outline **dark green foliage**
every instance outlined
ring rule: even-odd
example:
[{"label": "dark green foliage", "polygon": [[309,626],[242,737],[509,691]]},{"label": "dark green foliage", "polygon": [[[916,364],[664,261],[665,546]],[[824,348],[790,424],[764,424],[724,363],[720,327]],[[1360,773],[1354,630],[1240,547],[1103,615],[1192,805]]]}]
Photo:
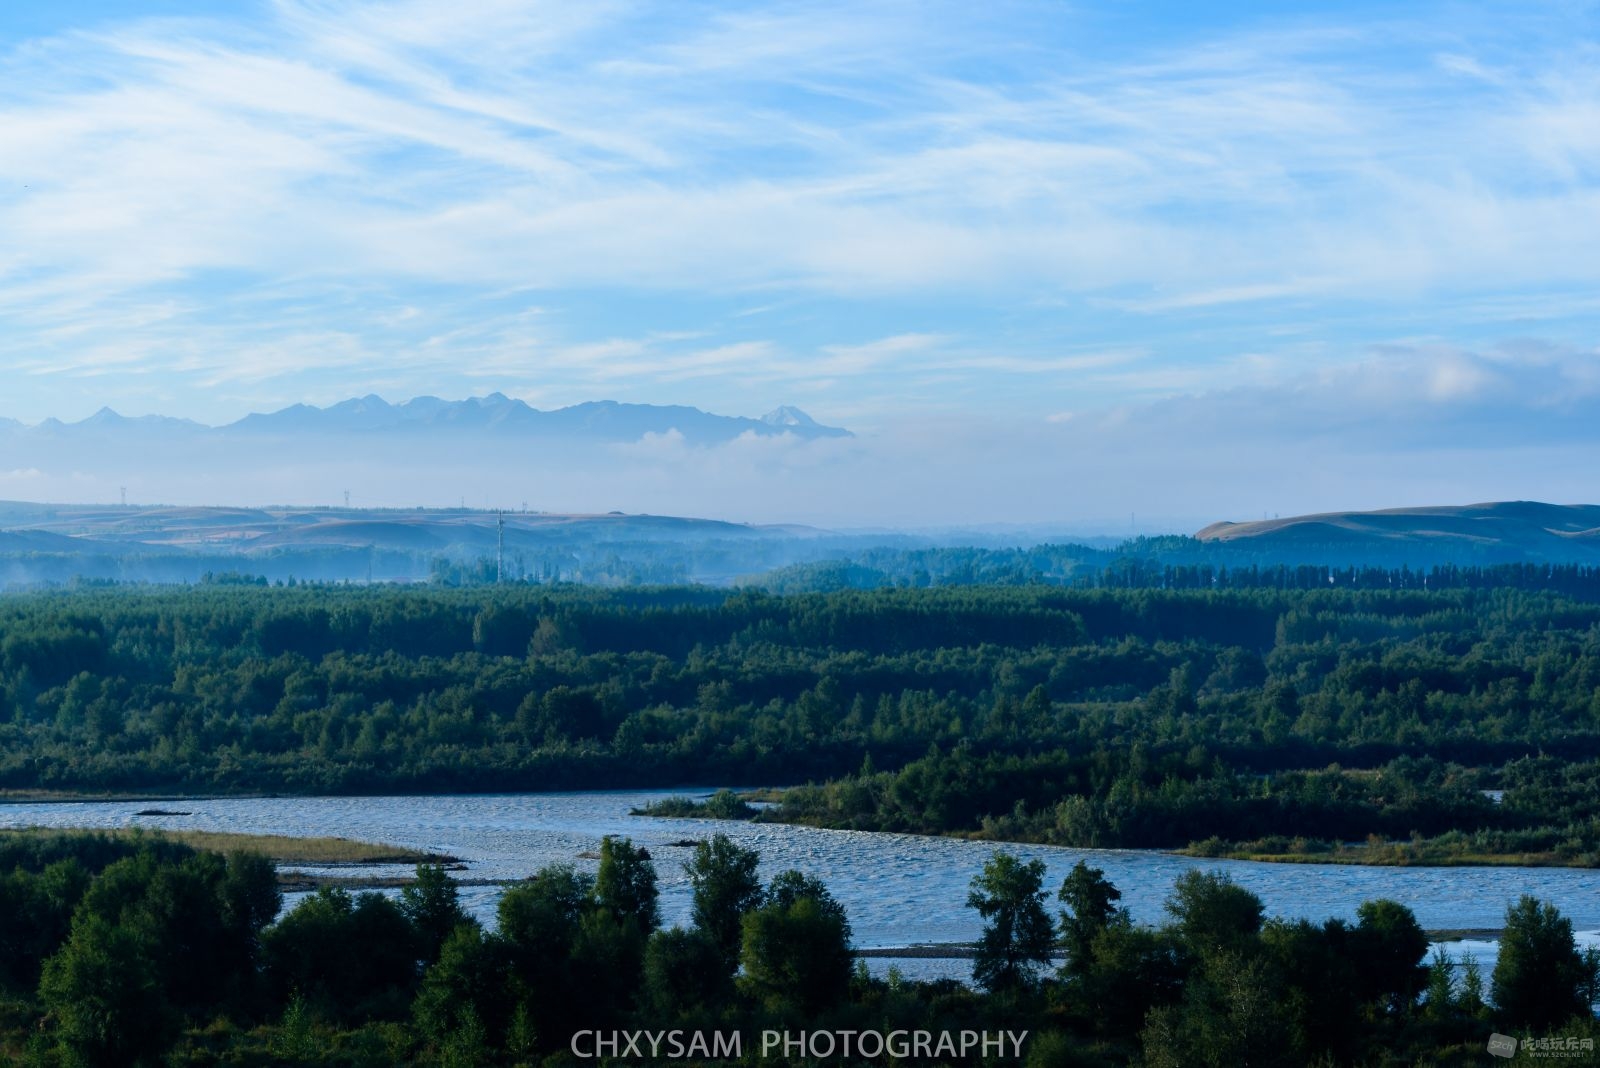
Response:
[{"label": "dark green foliage", "polygon": [[90,875],[74,858],[55,861],[38,874],[19,868],[6,875],[0,875],[0,990],[13,993],[31,991],[37,985],[42,962],[66,940],[73,914],[89,883]]},{"label": "dark green foliage", "polygon": [[1406,1013],[1427,985],[1428,975],[1424,961],[1428,945],[1427,937],[1409,909],[1395,901],[1380,899],[1362,903],[1358,908],[1358,924],[1349,934],[1349,948],[1356,963],[1358,996],[1365,1002],[1378,1004],[1385,1012]]},{"label": "dark green foliage", "polygon": [[1076,863],[1058,891],[1058,900],[1066,907],[1061,916],[1061,946],[1065,955],[1063,973],[1067,978],[1083,979],[1092,967],[1094,942],[1113,924],[1125,925],[1128,921],[1125,913],[1114,903],[1121,899],[1121,892],[1105,878],[1102,870],[1090,867],[1081,860]]},{"label": "dark green foliage", "polygon": [[699,929],[672,928],[657,931],[648,942],[643,963],[643,985],[644,1003],[648,1010],[664,1020],[676,1021],[700,1015],[721,1001],[729,984],[723,952],[710,935]]},{"label": "dark green foliage", "polygon": [[1134,926],[1127,911],[1115,905],[1122,893],[1104,877],[1103,872],[1079,861],[1067,876],[1056,897],[1066,907],[1060,915],[1059,944],[1064,956],[1059,975],[1064,1006],[1085,1028],[1104,1034],[1125,1034],[1136,1031],[1150,1009],[1173,999],[1182,980],[1176,944],[1168,934]]},{"label": "dark green foliage", "polygon": [[1200,1066],[1215,1068],[1244,1064],[1274,1068],[1295,1068],[1308,1063],[1297,1043],[1282,995],[1266,962],[1249,955],[1222,951],[1202,961],[1188,977],[1182,1002],[1153,1009],[1140,1036],[1149,1068]]},{"label": "dark green foliage", "polygon": [[1585,996],[1591,996],[1595,983],[1591,963],[1576,948],[1571,922],[1553,906],[1526,894],[1508,908],[1497,963],[1492,976],[1492,998],[1499,1018],[1510,1026],[1542,1033],[1589,1009]]},{"label": "dark green foliage", "polygon": [[634,846],[628,838],[619,839],[608,836],[602,839],[595,891],[599,905],[616,921],[633,925],[642,937],[648,937],[660,923],[656,873],[649,854],[644,848]]},{"label": "dark green foliage", "polygon": [[297,791],[468,790],[724,782],[825,782],[790,793],[776,818],[858,828],[965,833],[1084,846],[1178,846],[1213,839],[1306,856],[1376,835],[1397,861],[1528,853],[1555,862],[1600,864],[1600,698],[1600,613],[1588,584],[1558,571],[1381,575],[1239,571],[1191,576],[1181,571],[1103,588],[961,586],[772,596],[752,591],[529,588],[417,589],[209,585],[183,590],[116,588],[11,596],[0,608],[0,787]]},{"label": "dark green foliage", "polygon": [[1175,884],[1166,925],[1141,928],[1118,904],[1120,892],[1087,864],[1075,867],[1062,886],[1061,943],[1074,947],[1059,977],[1034,977],[1056,935],[1044,910],[1043,865],[999,853],[975,882],[972,901],[988,921],[975,975],[991,992],[977,993],[953,982],[914,983],[851,970],[849,918],[823,884],[799,871],[782,871],[763,890],[752,882],[758,857],[714,839],[698,858],[704,920],[719,901],[740,918],[742,975],[736,983],[710,924],[645,933],[648,860],[624,840],[611,843],[606,885],[559,865],[504,891],[496,933],[470,921],[455,923],[425,968],[421,948],[458,906],[453,880],[440,869],[425,869],[400,906],[380,895],[321,890],[260,931],[277,897],[259,858],[138,851],[91,875],[69,855],[40,872],[14,871],[55,908],[71,898],[70,930],[44,961],[37,996],[0,997],[0,1056],[47,1065],[271,1064],[500,1066],[574,1063],[568,1047],[577,1030],[640,1031],[789,1028],[951,1032],[1007,1027],[1028,1032],[1024,1063],[1123,1065],[1344,1065],[1429,1063],[1451,1049],[1482,1059],[1482,1037],[1491,1026],[1593,1036],[1594,962],[1576,954],[1568,921],[1531,898],[1512,906],[1495,987],[1500,1017],[1489,1019],[1472,969],[1453,983],[1440,954],[1431,970],[1419,967],[1425,941],[1410,911],[1389,900],[1361,904],[1356,923],[1261,920],[1259,902],[1217,874],[1191,873]]},{"label": "dark green foliage", "polygon": [[[1366,974],[1364,969],[1371,966],[1353,940],[1351,928],[1343,920],[1331,920],[1319,925],[1304,920],[1292,921],[1272,919],[1263,924],[1260,936],[1261,954],[1268,973],[1279,987],[1280,1009],[1294,1037],[1294,1047],[1309,1063],[1318,1051],[1329,1051],[1343,1060],[1357,1047],[1361,1036],[1352,1033],[1352,1021],[1374,1022],[1364,997],[1377,999],[1371,992],[1391,985]],[[1409,1008],[1409,1002],[1385,1003],[1384,1008]]]},{"label": "dark green foliage", "polygon": [[484,1040],[498,1044],[504,1040],[512,1018],[512,997],[505,944],[500,940],[486,935],[475,922],[458,925],[442,944],[436,961],[427,969],[413,1008],[417,1028],[424,1040],[443,1046],[482,1030]]},{"label": "dark green foliage", "polygon": [[842,938],[848,943],[853,933],[843,906],[836,901],[822,882],[795,869],[789,869],[776,874],[766,889],[763,903],[785,909],[802,899],[811,899],[817,903],[822,914],[835,923]]},{"label": "dark green foliage", "polygon": [[593,880],[568,865],[546,867],[528,881],[510,888],[501,896],[498,906],[498,925],[501,936],[506,938],[521,961],[531,966],[542,960],[560,959],[569,953],[580,922],[592,901]]},{"label": "dark green foliage", "polygon": [[668,798],[657,802],[648,803],[633,814],[670,818],[702,818],[732,820],[745,820],[754,818],[758,813],[758,809],[741,799],[737,793],[729,789],[718,791],[701,803],[685,797]]},{"label": "dark green foliage", "polygon": [[810,1019],[844,999],[851,975],[850,925],[843,909],[821,882],[790,869],[773,878],[761,905],[745,914],[742,925],[742,981],[754,996],[776,1010],[793,1012],[799,1020]]},{"label": "dark green foliage", "polygon": [[220,889],[226,922],[236,929],[253,935],[263,929],[276,918],[282,907],[282,894],[277,883],[275,867],[271,861],[260,855],[251,853],[233,853],[228,856],[224,878]]},{"label": "dark green foliage", "polygon": [[195,853],[177,863],[161,861],[153,851],[144,851],[108,866],[84,893],[76,909],[74,924],[92,915],[119,929],[138,933],[144,969],[153,977],[174,1009],[181,1013],[220,1001],[246,1004],[255,994],[253,977],[261,927],[270,916],[264,903],[277,904],[277,890],[271,868],[253,859],[226,859],[214,853]]},{"label": "dark green foliage", "polygon": [[1040,859],[1024,862],[1009,853],[995,853],[973,881],[966,905],[978,911],[986,923],[979,941],[973,969],[974,981],[990,992],[1016,992],[1032,987],[1040,968],[1049,964],[1057,935],[1044,905],[1045,892],[1042,885],[1046,865]]},{"label": "dark green foliage", "polygon": [[1110,1036],[1135,1035],[1152,1009],[1176,1001],[1187,980],[1176,937],[1168,930],[1153,930],[1119,919],[1097,934],[1091,944],[1088,964],[1078,966],[1080,974],[1067,975],[1061,992],[1065,1007],[1085,1031]]},{"label": "dark green foliage", "polygon": [[693,887],[693,923],[718,948],[729,974],[737,964],[742,938],[741,926],[744,915],[761,903],[762,891],[758,876],[759,854],[736,845],[726,835],[719,834],[697,844],[692,859],[684,865]]},{"label": "dark green foliage", "polygon": [[504,941],[513,1000],[521,1007],[524,1030],[542,1044],[559,1043],[561,1036],[569,1033],[587,994],[579,986],[580,968],[574,958],[585,916],[594,909],[593,880],[569,866],[548,866],[529,880],[505,890],[498,904],[498,938]]},{"label": "dark green foliage", "polygon": [[[1556,573],[1344,574],[1139,567],[1106,572],[1100,587],[931,588],[776,597],[748,590],[272,589],[219,583],[184,591],[102,589],[12,597],[0,604],[0,787],[351,791],[820,781],[789,793],[778,817],[838,826],[973,834],[1099,846],[1247,845],[1307,857],[1373,835],[1395,860],[1526,853],[1551,862],[1600,863],[1600,613],[1588,577]],[[1117,907],[1117,890],[1085,866],[1067,878],[1058,933],[1024,864],[973,893],[991,910],[980,976],[999,998],[945,986],[841,977],[849,924],[823,888],[792,872],[761,888],[756,855],[718,838],[696,849],[694,928],[659,931],[650,861],[626,840],[603,843],[599,878],[556,867],[505,891],[494,933],[464,923],[449,874],[430,870],[400,898],[317,893],[281,918],[270,866],[257,858],[217,859],[165,842],[37,834],[0,837],[0,1053],[96,1063],[156,1062],[175,1039],[188,1063],[273,1063],[312,1048],[333,1063],[532,1063],[559,1054],[576,1026],[739,1025],[814,1018],[848,1026],[990,1027],[1002,1015],[1035,1032],[1039,1054],[1092,1063],[1413,1063],[1455,1046],[1479,1056],[1485,1028],[1582,1029],[1597,980],[1560,916],[1534,903],[1513,907],[1491,1014],[1470,968],[1452,988],[1421,964],[1425,941],[1407,909],[1373,901],[1350,923],[1264,922],[1259,901],[1224,879],[1198,872],[1179,881],[1166,925],[1142,928]],[[1017,998],[1059,934],[1065,966]],[[922,561],[953,581],[971,560]]]},{"label": "dark green foliage", "polygon": [[1190,952],[1202,958],[1237,951],[1255,939],[1261,928],[1264,912],[1263,904],[1253,893],[1236,885],[1226,873],[1189,870],[1179,876],[1165,908],[1175,921],[1176,932]]},{"label": "dark green foliage", "polygon": [[323,888],[300,903],[263,935],[266,975],[274,997],[282,1002],[299,993],[316,1016],[344,1025],[369,1018],[398,1019],[405,1017],[419,977],[416,936],[402,911],[391,899],[372,891],[353,896],[339,888]]},{"label": "dark green foliage", "polygon": [[594,905],[582,916],[572,948],[572,972],[578,997],[578,1012],[566,1022],[571,1026],[604,1029],[616,1027],[637,999],[640,974],[648,937],[633,918],[617,919],[609,908]]},{"label": "dark green foliage", "polygon": [[97,874],[112,863],[144,852],[163,862],[177,862],[192,856],[195,850],[175,840],[159,836],[116,837],[89,831],[62,832],[39,829],[18,830],[0,830],[0,871],[20,870],[38,874],[53,864],[70,860],[89,874]]},{"label": "dark green foliage", "polygon": [[70,938],[61,951],[46,961],[40,986],[40,1000],[55,1020],[54,1037],[71,1061],[88,1065],[134,1065],[148,1062],[170,1042],[180,1023],[162,988],[163,975],[151,962],[160,951],[148,929],[121,923],[93,912],[82,912],[74,922]]},{"label": "dark green foliage", "polygon": [[400,909],[413,928],[417,950],[423,965],[430,965],[438,959],[441,949],[459,925],[477,925],[460,907],[457,884],[441,866],[425,864],[417,866],[415,882],[403,888],[400,895]]},{"label": "dark green foliage", "polygon": [[[63,910],[71,910],[70,936],[44,963],[39,980],[39,998],[56,1023],[46,1036],[72,1058],[91,1064],[135,1063],[169,1040],[183,1018],[218,1010],[248,1012],[258,1003],[259,933],[277,910],[278,892],[272,867],[255,857],[186,852],[180,860],[143,847],[136,853],[107,865],[92,882],[75,860],[58,861],[37,878],[34,903],[43,902],[38,929],[22,928],[21,934],[34,936],[12,968],[31,968],[34,957],[52,938]],[[11,881],[27,877],[20,868]]]}]

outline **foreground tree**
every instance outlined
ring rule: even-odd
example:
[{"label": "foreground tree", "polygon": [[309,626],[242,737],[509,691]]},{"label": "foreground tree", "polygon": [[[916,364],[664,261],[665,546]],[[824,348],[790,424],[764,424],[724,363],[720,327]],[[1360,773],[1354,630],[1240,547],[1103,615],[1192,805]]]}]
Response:
[{"label": "foreground tree", "polygon": [[717,1005],[728,984],[720,950],[702,930],[675,927],[656,931],[647,945],[643,966],[643,1002],[649,1011],[668,1021],[677,1021],[707,1012]]},{"label": "foreground tree", "polygon": [[1050,964],[1055,938],[1054,928],[1044,904],[1045,893],[1041,886],[1047,868],[1042,860],[1024,862],[1008,853],[995,853],[972,882],[967,904],[987,921],[978,946],[973,973],[975,982],[990,992],[1014,992],[1032,987],[1040,967]]},{"label": "foreground tree", "polygon": [[1080,859],[1064,881],[1057,896],[1065,908],[1061,915],[1061,942],[1066,955],[1062,973],[1069,978],[1081,978],[1088,973],[1092,960],[1092,947],[1096,938],[1115,922],[1126,922],[1126,913],[1115,904],[1122,896],[1121,891],[1106,879],[1103,870],[1089,867]]},{"label": "foreground tree", "polygon": [[1297,1068],[1311,1062],[1297,1047],[1290,1024],[1291,1011],[1266,962],[1231,951],[1221,951],[1203,959],[1187,979],[1182,1003],[1154,1008],[1141,1034],[1146,1068],[1225,1068],[1236,1065],[1249,1065],[1253,1068]]},{"label": "foreground tree", "polygon": [[1236,952],[1250,945],[1260,933],[1264,912],[1263,903],[1255,894],[1233,883],[1231,877],[1222,872],[1207,872],[1191,869],[1178,877],[1165,907],[1176,922],[1177,931],[1192,953],[1205,958],[1221,952]]},{"label": "foreground tree", "polygon": [[498,1045],[503,1041],[511,1011],[505,943],[496,936],[486,935],[477,924],[464,924],[457,926],[443,944],[437,961],[428,969],[413,1005],[413,1017],[421,1036],[442,1049],[466,1039],[481,1030],[486,1040]]},{"label": "foreground tree", "polygon": [[593,880],[568,865],[552,865],[503,893],[498,906],[498,935],[504,941],[510,985],[526,1031],[538,1037],[540,1048],[550,1048],[572,1030],[572,1023],[584,994],[579,985],[577,970],[573,957],[584,918],[593,907]]},{"label": "foreground tree", "polygon": [[1504,1023],[1538,1032],[1559,1026],[1578,1014],[1590,1011],[1584,995],[1593,988],[1593,963],[1577,950],[1571,922],[1554,907],[1526,894],[1508,908],[1497,962],[1492,975],[1491,997]]},{"label": "foreground tree", "polygon": [[324,887],[305,899],[263,934],[263,950],[268,984],[276,1002],[285,1003],[297,991],[315,1017],[342,1024],[353,1024],[370,1019],[404,1019],[419,976],[414,931],[396,902],[373,890],[353,896],[339,887]]},{"label": "foreground tree", "polygon": [[844,910],[820,881],[791,869],[776,876],[767,890],[764,904],[745,915],[742,926],[742,960],[745,986],[768,1004],[793,1010],[808,1018],[842,1000],[848,991],[853,960],[850,947],[851,929]]},{"label": "foreground tree", "polygon": [[745,914],[761,903],[762,891],[758,876],[759,854],[741,847],[721,833],[697,844],[693,858],[684,866],[693,887],[693,921],[696,928],[706,933],[721,954],[730,975],[737,964],[742,937],[742,920]]},{"label": "foreground tree", "polygon": [[660,924],[656,871],[647,850],[633,845],[630,839],[607,836],[602,839],[595,891],[598,902],[615,920],[633,925],[642,937],[648,937]]},{"label": "foreground tree", "polygon": [[419,957],[425,966],[437,961],[443,945],[459,925],[475,923],[460,905],[458,884],[440,865],[424,864],[417,867],[415,882],[401,889],[400,908],[414,929]]},{"label": "foreground tree", "polygon": [[1057,898],[1066,906],[1061,915],[1060,930],[1065,959],[1060,970],[1062,1004],[1083,1027],[1101,1035],[1136,1034],[1152,1008],[1175,1000],[1181,992],[1183,978],[1173,938],[1169,932],[1134,926],[1128,911],[1115,904],[1123,895],[1100,871],[1079,861],[1064,881]]},{"label": "foreground tree", "polygon": [[1378,899],[1361,903],[1357,910],[1358,925],[1351,933],[1351,953],[1358,978],[1358,990],[1364,1001],[1376,1004],[1380,1012],[1389,1015],[1404,1016],[1409,1014],[1428,983],[1429,971],[1424,961],[1428,948],[1428,938],[1410,909],[1392,900]]},{"label": "foreground tree", "polygon": [[91,912],[82,912],[74,922],[69,940],[60,952],[45,962],[39,993],[42,1002],[56,1022],[56,1037],[71,1063],[90,1065],[136,1065],[146,1063],[169,1044],[180,1022],[163,990],[153,958],[156,948],[144,932],[115,924]]}]

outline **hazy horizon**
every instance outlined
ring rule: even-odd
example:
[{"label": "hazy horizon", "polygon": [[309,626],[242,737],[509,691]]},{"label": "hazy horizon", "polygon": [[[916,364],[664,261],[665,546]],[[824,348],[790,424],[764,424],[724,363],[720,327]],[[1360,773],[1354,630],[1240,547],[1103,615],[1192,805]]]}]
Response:
[{"label": "hazy horizon", "polygon": [[1087,523],[1145,514],[1198,520],[1510,499],[1594,501],[1600,430],[1600,84],[1596,6],[1302,4],[1289,14],[1250,5],[884,5],[703,3],[663,12],[652,5],[310,0],[151,0],[145,4],[11,5],[0,13],[0,372],[0,417],[77,421],[102,408],[220,423],[298,403],[502,393],[546,410],[605,398],[751,417],[790,404],[854,439],[742,438],[707,444],[656,433],[583,451],[311,449],[217,456],[38,448],[0,437],[0,498],[195,503],[338,502],[346,490],[370,505],[539,502],[547,510],[648,512],[858,528]]},{"label": "hazy horizon", "polygon": [[[1412,427],[1369,425],[1365,448],[1336,450],[1324,432],[1279,442],[1241,416],[1225,437],[1207,431],[1224,414],[1194,403],[1168,402],[1156,417],[1006,426],[970,417],[897,423],[849,438],[807,440],[786,434],[696,444],[673,430],[626,441],[497,437],[486,433],[324,434],[211,440],[203,450],[134,425],[113,434],[30,437],[26,430],[1,439],[11,462],[0,469],[0,498],[67,503],[129,501],[181,505],[342,504],[346,490],[357,507],[467,506],[572,513],[624,512],[692,516],[742,522],[909,530],[1043,525],[1095,533],[1187,533],[1218,520],[1246,521],[1272,516],[1522,499],[1584,504],[1583,488],[1594,486],[1586,453],[1563,445],[1415,447],[1396,440]],[[1168,434],[1191,433],[1193,444],[1177,451],[1148,429],[1155,422]],[[1395,469],[1395,452],[1404,454],[1406,469]]]}]

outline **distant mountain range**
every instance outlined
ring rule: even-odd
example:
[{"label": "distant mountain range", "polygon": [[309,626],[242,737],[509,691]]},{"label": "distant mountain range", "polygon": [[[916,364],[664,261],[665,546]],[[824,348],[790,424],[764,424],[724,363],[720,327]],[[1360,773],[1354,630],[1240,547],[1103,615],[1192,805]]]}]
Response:
[{"label": "distant mountain range", "polygon": [[1455,506],[1433,506],[1362,512],[1335,512],[1239,523],[1219,521],[1197,532],[1198,541],[1241,552],[1270,553],[1285,559],[1350,561],[1399,552],[1423,561],[1600,561],[1600,506],[1514,501]]},{"label": "distant mountain range", "polygon": [[453,402],[426,395],[395,405],[373,394],[321,408],[300,403],[271,413],[256,413],[216,428],[189,420],[153,415],[129,419],[106,407],[80,422],[67,423],[51,418],[32,426],[0,418],[0,433],[14,438],[102,440],[124,436],[255,440],[274,437],[404,434],[408,436],[485,434],[550,439],[627,442],[675,432],[693,444],[715,444],[749,434],[765,437],[787,434],[807,439],[851,437],[849,430],[820,424],[798,408],[783,406],[758,419],[712,414],[690,406],[666,406],[599,401],[543,411],[497,392]]}]

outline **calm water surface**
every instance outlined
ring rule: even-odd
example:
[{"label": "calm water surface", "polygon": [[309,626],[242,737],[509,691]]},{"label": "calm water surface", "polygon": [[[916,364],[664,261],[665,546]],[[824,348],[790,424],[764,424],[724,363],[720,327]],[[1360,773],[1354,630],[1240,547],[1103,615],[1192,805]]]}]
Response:
[{"label": "calm water surface", "polygon": [[[551,862],[569,862],[592,872],[596,863],[579,855],[596,850],[603,835],[624,835],[647,847],[657,863],[666,923],[687,923],[690,896],[682,867],[691,850],[676,843],[721,832],[761,854],[764,877],[794,867],[823,880],[848,910],[859,947],[885,947],[974,940],[981,928],[975,913],[964,907],[969,882],[996,848],[1048,863],[1047,886],[1056,887],[1079,858],[1105,871],[1138,922],[1157,923],[1174,878],[1189,868],[1221,869],[1262,898],[1270,916],[1352,919],[1361,900],[1389,897],[1411,907],[1424,928],[1498,928],[1508,903],[1525,892],[1555,903],[1580,932],[1600,930],[1600,871],[1546,868],[1373,868],[1196,860],[1153,852],[1008,845],[900,835],[702,820],[659,819],[629,816],[630,809],[667,797],[707,792],[680,790],[414,797],[333,797],[194,800],[157,806],[192,811],[191,816],[134,817],[149,801],[0,805],[0,826],[99,827],[141,826],[306,836],[340,836],[453,854],[467,862],[465,877],[512,879],[524,877]],[[499,887],[464,887],[463,900],[478,917],[491,921]],[[949,974],[949,966],[897,960],[907,975]],[[1492,943],[1456,946],[1492,960]]]}]

